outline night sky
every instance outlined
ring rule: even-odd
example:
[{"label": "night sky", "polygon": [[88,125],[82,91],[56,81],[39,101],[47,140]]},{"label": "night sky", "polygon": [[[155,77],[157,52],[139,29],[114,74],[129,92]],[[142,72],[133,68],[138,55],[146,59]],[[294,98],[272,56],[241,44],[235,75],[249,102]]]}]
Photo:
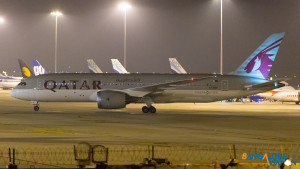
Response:
[{"label": "night sky", "polygon": [[[0,0],[0,16],[5,17],[5,22],[0,25],[0,71],[6,70],[9,75],[15,70],[19,72],[17,59],[21,58],[31,65],[31,60],[36,58],[49,71],[54,72],[54,49],[55,17],[50,15],[51,11],[58,9],[64,14],[58,20],[58,71],[88,72],[86,59],[92,58],[104,72],[112,72],[110,58],[115,58],[123,62],[123,35],[124,27],[123,13],[118,7],[119,1],[105,0]],[[220,40],[220,0],[130,0],[132,7],[127,14],[127,68],[129,72],[149,72],[170,73],[168,57],[176,57],[182,65],[188,72],[199,73],[208,73],[219,72]],[[223,40],[224,74],[236,69],[270,34],[284,31],[286,34],[271,72],[280,75],[289,74],[298,74],[300,65],[300,28],[300,1],[292,0],[223,0]]]}]

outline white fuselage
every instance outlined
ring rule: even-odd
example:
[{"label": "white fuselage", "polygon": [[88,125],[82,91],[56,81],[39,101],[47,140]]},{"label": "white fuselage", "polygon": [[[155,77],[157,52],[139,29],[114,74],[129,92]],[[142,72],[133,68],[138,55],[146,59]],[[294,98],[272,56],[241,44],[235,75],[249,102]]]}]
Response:
[{"label": "white fuselage", "polygon": [[299,102],[300,100],[300,92],[299,90],[295,90],[293,87],[289,86],[285,86],[285,87],[280,88],[269,91],[262,93],[256,94],[259,96],[274,100],[280,101],[283,102]]}]

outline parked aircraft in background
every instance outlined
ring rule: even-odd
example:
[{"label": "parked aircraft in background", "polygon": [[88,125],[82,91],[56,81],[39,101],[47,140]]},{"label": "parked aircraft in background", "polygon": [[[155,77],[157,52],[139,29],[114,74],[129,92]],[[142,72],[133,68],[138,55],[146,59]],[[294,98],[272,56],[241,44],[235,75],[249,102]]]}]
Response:
[{"label": "parked aircraft in background", "polygon": [[97,65],[94,61],[93,59],[87,59],[88,66],[90,73],[104,73],[102,71]]},{"label": "parked aircraft in background", "polygon": [[176,58],[169,58],[170,65],[172,73],[175,74],[187,74],[187,72],[185,70],[177,60]]},{"label": "parked aircraft in background", "polygon": [[22,77],[17,77],[4,75],[0,73],[0,88],[5,89],[10,89],[16,87],[21,81]]},{"label": "parked aircraft in background", "polygon": [[148,105],[141,108],[144,113],[150,112],[155,114],[156,108],[151,104],[156,103],[193,102],[212,102],[222,100],[227,100],[233,98],[237,98],[267,91],[284,86],[279,80],[271,81],[267,80],[270,71],[283,38],[284,33],[275,33],[267,38],[236,71],[229,75],[211,74],[147,74],[143,73],[139,74],[116,74],[112,73],[102,74],[72,74],[74,73],[49,74],[32,77],[22,80],[17,87],[14,88],[10,94],[14,97],[19,99],[31,101],[34,105],[34,110],[39,111],[38,102],[97,102],[100,109],[114,109],[125,108],[127,104],[134,103],[144,103]]},{"label": "parked aircraft in background", "polygon": [[[4,75],[0,73],[0,88],[6,89],[10,89],[13,88],[19,84],[23,78],[24,77],[28,77],[24,75],[23,77],[17,77]],[[33,60],[32,65],[33,63],[33,67],[35,74],[36,75],[43,74],[47,73],[37,60]],[[26,75],[31,75],[32,73],[32,72],[28,66],[21,60],[18,62],[23,65],[21,68],[22,72],[26,73]]]},{"label": "parked aircraft in background", "polygon": [[297,90],[295,89],[291,86],[286,86],[276,89],[261,93],[257,94],[259,96],[274,100],[280,101],[283,102],[296,102],[294,103],[299,104],[300,102],[300,90]]},{"label": "parked aircraft in background", "polygon": [[127,74],[129,73],[119,61],[118,59],[111,59],[112,64],[114,72],[114,73]]},{"label": "parked aircraft in background", "polygon": [[38,61],[39,60],[34,60],[36,59],[32,60],[32,65],[35,77],[36,76],[44,74],[47,74],[47,72],[43,67]]}]

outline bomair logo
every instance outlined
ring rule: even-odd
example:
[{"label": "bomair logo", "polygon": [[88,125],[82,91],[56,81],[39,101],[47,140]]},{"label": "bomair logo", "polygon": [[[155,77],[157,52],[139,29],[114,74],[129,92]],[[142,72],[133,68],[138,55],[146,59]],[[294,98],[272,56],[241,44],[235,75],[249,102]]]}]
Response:
[{"label": "bomair logo", "polygon": [[243,153],[242,158],[244,160],[253,160],[257,159],[262,160],[266,160],[269,166],[271,165],[276,166],[283,166],[281,165],[287,166],[291,166],[296,165],[297,161],[296,159],[295,161],[296,155],[297,154],[292,154],[292,158],[293,160],[288,159],[288,154],[286,153],[264,153],[266,154],[260,153],[252,153],[246,154],[248,153]]},{"label": "bomair logo", "polygon": [[45,74],[45,71],[43,67],[41,66],[35,66],[33,67],[35,75],[37,76],[38,75]]}]

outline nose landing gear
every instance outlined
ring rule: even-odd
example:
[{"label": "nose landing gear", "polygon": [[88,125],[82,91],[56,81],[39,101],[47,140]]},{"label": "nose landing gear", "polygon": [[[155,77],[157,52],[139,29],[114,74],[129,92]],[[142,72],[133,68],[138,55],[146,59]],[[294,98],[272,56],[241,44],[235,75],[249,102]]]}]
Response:
[{"label": "nose landing gear", "polygon": [[34,105],[34,109],[35,111],[39,111],[39,108],[38,104],[39,106],[38,101],[30,101],[32,102],[30,103]]},{"label": "nose landing gear", "polygon": [[39,111],[39,106],[34,106],[34,110],[36,111]]}]

